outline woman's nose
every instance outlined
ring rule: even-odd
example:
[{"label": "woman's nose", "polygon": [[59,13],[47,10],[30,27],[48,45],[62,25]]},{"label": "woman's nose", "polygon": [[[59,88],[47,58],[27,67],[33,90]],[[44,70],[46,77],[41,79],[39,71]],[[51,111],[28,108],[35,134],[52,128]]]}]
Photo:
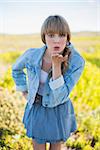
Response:
[{"label": "woman's nose", "polygon": [[59,36],[55,36],[54,38],[54,42],[59,42],[60,39]]}]

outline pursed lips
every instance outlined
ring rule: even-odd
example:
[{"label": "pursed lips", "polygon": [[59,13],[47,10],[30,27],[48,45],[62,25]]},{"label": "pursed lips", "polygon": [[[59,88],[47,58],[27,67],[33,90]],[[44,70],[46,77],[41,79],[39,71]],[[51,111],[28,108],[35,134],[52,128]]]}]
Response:
[{"label": "pursed lips", "polygon": [[55,51],[56,50],[60,48],[60,46],[54,46]]}]

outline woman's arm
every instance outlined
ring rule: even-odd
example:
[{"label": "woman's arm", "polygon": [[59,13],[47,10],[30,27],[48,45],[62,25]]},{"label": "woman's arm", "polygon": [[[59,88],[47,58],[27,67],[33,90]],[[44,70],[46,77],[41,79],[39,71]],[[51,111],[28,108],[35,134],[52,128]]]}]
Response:
[{"label": "woman's arm", "polygon": [[68,56],[67,55],[63,57],[62,55],[58,54],[54,55],[52,57],[52,74],[53,72],[52,77],[53,81],[54,80],[61,76],[62,75],[61,72],[61,64],[63,61],[67,61]]},{"label": "woman's arm", "polygon": [[51,93],[53,97],[50,101],[50,104],[49,102],[48,107],[54,107],[67,101],[69,96],[69,95],[74,87],[77,83],[81,75],[84,68],[85,62],[83,58],[78,55],[75,55],[73,59],[74,59],[73,62],[73,63],[70,69],[68,69],[64,75],[65,76],[61,75],[60,77],[56,78],[53,80],[53,78],[51,78],[49,84],[51,91]]},{"label": "woman's arm", "polygon": [[28,91],[27,87],[26,76],[25,72],[22,70],[25,68],[25,64],[27,60],[27,56],[28,56],[30,50],[27,50],[25,53],[20,56],[12,66],[12,76],[16,85],[16,90],[19,91]]}]

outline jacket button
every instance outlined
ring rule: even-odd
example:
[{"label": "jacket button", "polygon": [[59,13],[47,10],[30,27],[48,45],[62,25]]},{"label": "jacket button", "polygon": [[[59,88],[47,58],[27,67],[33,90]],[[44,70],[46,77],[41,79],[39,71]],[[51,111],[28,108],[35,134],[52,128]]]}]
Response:
[{"label": "jacket button", "polygon": [[49,104],[45,104],[46,108],[48,105]]},{"label": "jacket button", "polygon": [[49,93],[45,94],[48,96],[49,96]]}]

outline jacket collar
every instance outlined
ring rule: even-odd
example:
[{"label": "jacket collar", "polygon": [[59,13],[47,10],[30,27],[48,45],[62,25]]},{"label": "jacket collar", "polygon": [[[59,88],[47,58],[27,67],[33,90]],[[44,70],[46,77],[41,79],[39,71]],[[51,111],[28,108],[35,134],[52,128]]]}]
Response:
[{"label": "jacket collar", "polygon": [[36,67],[41,65],[42,63],[42,58],[46,49],[46,45],[42,46],[44,47],[38,48],[33,49],[33,50],[29,58],[28,57],[28,61],[32,66]]}]

